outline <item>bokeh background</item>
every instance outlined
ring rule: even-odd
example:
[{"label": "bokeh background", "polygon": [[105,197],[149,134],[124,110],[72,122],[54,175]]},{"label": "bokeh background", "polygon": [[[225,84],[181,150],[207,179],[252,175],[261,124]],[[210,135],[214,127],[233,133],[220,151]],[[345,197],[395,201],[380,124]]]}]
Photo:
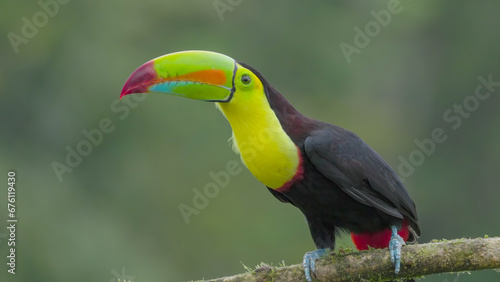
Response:
[{"label": "bokeh background", "polygon": [[[357,133],[396,169],[418,149],[414,141],[430,138],[433,129],[442,128],[447,137],[405,177],[405,183],[418,207],[422,232],[421,242],[444,238],[500,236],[498,175],[500,166],[500,133],[499,128],[500,87],[465,116],[453,112],[453,106],[471,100],[481,76],[500,82],[499,2],[445,1],[400,1],[399,14],[393,14],[389,23],[347,60],[340,47],[343,42],[354,46],[355,27],[362,29],[375,18],[370,11],[386,10],[389,1],[231,1],[226,0],[142,1],[41,1],[51,5],[52,16],[37,2],[4,1],[0,14],[0,182],[0,227],[0,281],[116,281],[119,277],[138,281],[183,281],[232,275],[263,262],[277,264],[298,264],[305,252],[314,249],[305,220],[297,209],[279,202],[245,169],[230,179],[230,183],[186,222],[179,209],[180,204],[193,205],[194,189],[202,190],[211,180],[209,172],[225,171],[227,163],[238,159],[226,141],[231,133],[229,125],[212,104],[159,95],[118,100],[123,83],[135,68],[150,59],[174,51],[197,49],[217,51],[254,66],[304,114],[345,127]],[[6,273],[7,172],[10,168],[17,171],[17,274],[13,276]],[[86,138],[82,132],[95,130],[103,120],[111,122],[113,130],[102,138],[71,172],[63,173],[60,181],[53,168],[54,161],[66,166],[67,148],[75,149]],[[500,281],[500,274],[492,270],[461,275],[456,274],[429,276],[424,281]],[[30,37],[15,47],[11,44],[12,33],[23,37],[23,27]],[[350,247],[349,237],[339,241],[339,247]],[[40,26],[30,30],[23,18]],[[442,117],[450,109],[453,123]]]}]

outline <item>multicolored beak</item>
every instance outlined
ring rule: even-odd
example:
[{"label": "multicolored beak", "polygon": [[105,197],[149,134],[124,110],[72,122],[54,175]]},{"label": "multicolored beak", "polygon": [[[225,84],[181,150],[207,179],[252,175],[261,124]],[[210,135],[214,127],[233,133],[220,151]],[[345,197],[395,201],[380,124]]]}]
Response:
[{"label": "multicolored beak", "polygon": [[125,83],[121,93],[120,99],[125,95],[137,93],[162,93],[180,96],[192,99],[215,102],[229,102],[234,94],[234,77],[237,66],[235,60],[225,55],[213,52],[203,51],[183,51],[165,55],[152,60],[144,64],[134,71]]}]

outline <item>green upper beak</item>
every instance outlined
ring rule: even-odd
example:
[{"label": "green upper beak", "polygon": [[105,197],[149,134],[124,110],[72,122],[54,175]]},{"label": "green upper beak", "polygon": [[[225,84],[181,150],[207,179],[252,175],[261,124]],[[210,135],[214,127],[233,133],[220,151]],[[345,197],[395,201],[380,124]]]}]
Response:
[{"label": "green upper beak", "polygon": [[126,82],[122,90],[120,98],[126,95],[136,93],[165,93],[189,98],[199,100],[217,102],[227,102],[231,100],[234,92],[234,76],[237,66],[235,60],[225,55],[213,52],[203,51],[183,51],[165,55],[152,60],[144,64],[134,71]]}]

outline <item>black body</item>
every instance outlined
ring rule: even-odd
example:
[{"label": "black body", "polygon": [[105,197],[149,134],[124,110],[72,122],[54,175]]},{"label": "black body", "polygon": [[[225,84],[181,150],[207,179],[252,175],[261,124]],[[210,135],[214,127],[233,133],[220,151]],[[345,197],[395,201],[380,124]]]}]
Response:
[{"label": "black body", "polygon": [[384,160],[358,136],[343,128],[306,117],[299,112],[254,69],[245,64],[239,63],[255,73],[263,83],[269,103],[280,121],[282,127],[301,151],[302,155],[304,172],[302,180],[295,183],[287,190],[282,192],[269,188],[272,194],[281,201],[290,203],[300,209],[307,219],[313,240],[318,248],[334,248],[336,234],[342,230],[357,233],[375,232],[387,229],[392,225],[400,227],[404,217],[412,230],[411,240],[420,234],[415,204],[396,174]]}]

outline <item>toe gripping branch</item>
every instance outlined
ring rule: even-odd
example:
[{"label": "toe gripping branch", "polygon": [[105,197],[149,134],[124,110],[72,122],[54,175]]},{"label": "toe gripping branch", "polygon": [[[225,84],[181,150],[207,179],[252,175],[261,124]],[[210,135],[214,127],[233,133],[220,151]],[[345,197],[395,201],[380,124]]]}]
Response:
[{"label": "toe gripping branch", "polygon": [[[402,247],[404,245],[406,245],[404,240],[398,233],[398,228],[395,226],[391,226],[392,235],[389,244],[389,248],[391,260],[392,263],[395,267],[395,274],[398,274],[400,271]],[[320,249],[313,251],[308,252],[304,254],[303,261],[303,266],[305,274],[305,277],[308,282],[312,282],[312,278],[311,274],[316,278],[316,260],[323,256],[327,255],[330,251],[330,249],[326,248],[324,249]]]},{"label": "toe gripping branch", "polygon": [[313,281],[312,280],[311,273],[316,277],[316,260],[323,256],[328,254],[331,250],[327,248],[324,249],[320,249],[313,251],[308,252],[304,254],[303,261],[303,266],[305,274],[306,280],[309,282]]},{"label": "toe gripping branch", "polygon": [[398,234],[398,228],[395,226],[391,226],[392,233],[390,242],[389,243],[389,248],[391,260],[392,263],[395,267],[395,274],[397,274],[400,272],[401,256],[401,250],[403,245],[406,245],[404,239],[399,235]]}]

